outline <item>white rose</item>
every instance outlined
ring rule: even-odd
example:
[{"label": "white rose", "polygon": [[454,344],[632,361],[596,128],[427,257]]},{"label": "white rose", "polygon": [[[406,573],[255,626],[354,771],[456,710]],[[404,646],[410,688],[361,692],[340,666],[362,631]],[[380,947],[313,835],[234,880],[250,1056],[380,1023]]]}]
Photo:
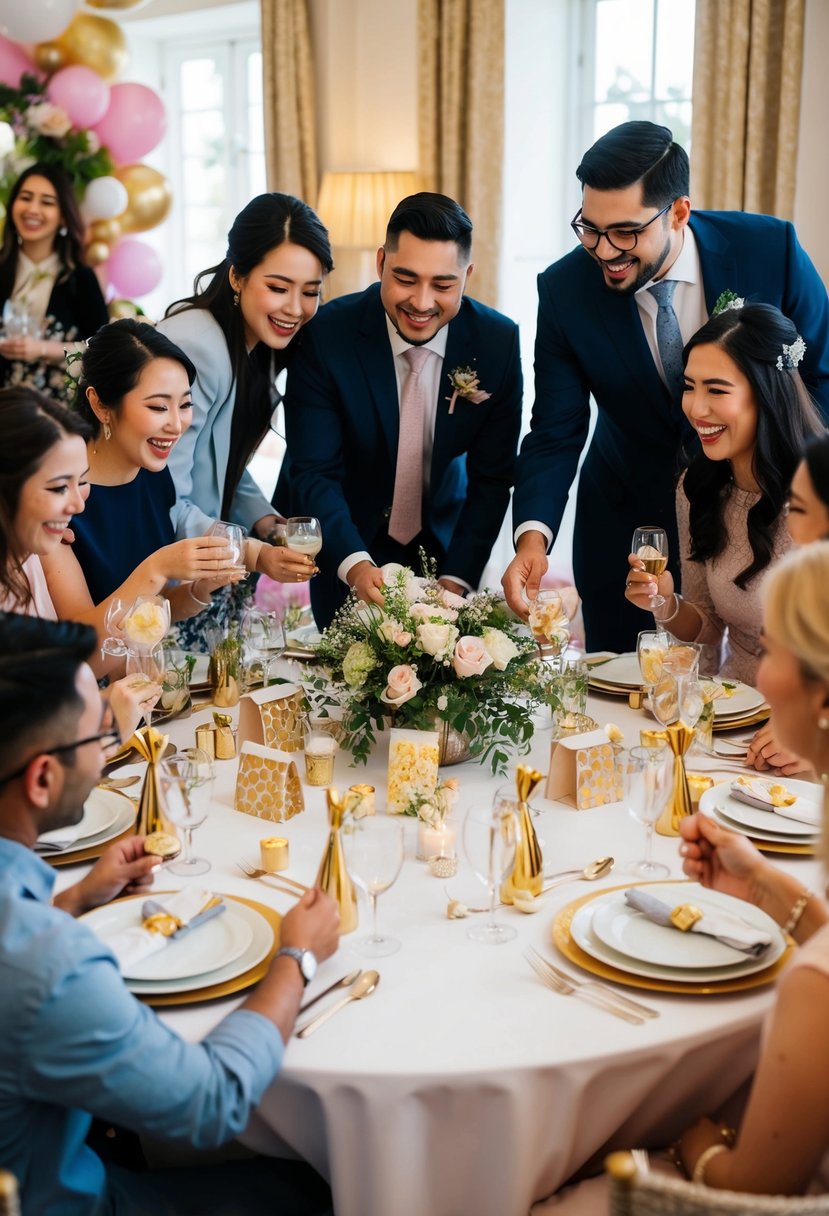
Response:
[{"label": "white rose", "polygon": [[29,107],[25,113],[26,122],[32,129],[45,136],[56,138],[61,138],[68,133],[71,128],[71,123],[65,111],[60,107],[48,102],[43,102]]},{"label": "white rose", "polygon": [[435,620],[453,623],[457,618],[458,614],[455,609],[434,604],[416,603],[411,607],[411,615],[413,619],[423,621]]},{"label": "white rose", "polygon": [[409,603],[416,603],[423,598],[424,591],[427,585],[427,580],[412,575],[406,581],[404,585],[404,593],[406,598]]},{"label": "white rose", "polygon": [[511,660],[517,656],[519,652],[513,641],[502,631],[492,627],[483,630],[482,639],[484,647],[498,670],[505,670]]},{"label": "white rose", "polygon": [[387,685],[380,698],[383,702],[390,705],[399,706],[413,698],[422,686],[413,667],[407,664],[394,666],[390,671],[387,678]]},{"label": "white rose", "polygon": [[493,659],[486,649],[483,642],[480,638],[472,636],[463,636],[458,640],[454,650],[453,665],[456,675],[460,678],[466,678],[480,675],[492,664]]},{"label": "white rose", "polygon": [[466,601],[463,597],[442,587],[441,596],[443,604],[448,607],[457,609],[464,608]]},{"label": "white rose", "polygon": [[367,630],[371,631],[381,626],[386,617],[385,613],[378,605],[365,603],[361,603],[355,609],[354,616]]},{"label": "white rose", "polygon": [[436,658],[448,657],[452,653],[458,634],[457,628],[450,624],[426,623],[418,626],[416,632],[418,643],[424,652]]},{"label": "white rose", "polygon": [[380,571],[382,576],[384,585],[389,586],[396,582],[399,574],[407,568],[398,563],[390,562],[380,567]]}]

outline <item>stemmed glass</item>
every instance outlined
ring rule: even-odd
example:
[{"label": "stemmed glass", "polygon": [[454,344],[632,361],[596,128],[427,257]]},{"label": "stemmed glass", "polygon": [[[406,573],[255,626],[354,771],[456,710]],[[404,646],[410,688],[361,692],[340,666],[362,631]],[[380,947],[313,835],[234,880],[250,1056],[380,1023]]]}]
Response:
[{"label": "stemmed glass", "polygon": [[285,542],[287,547],[294,551],[302,553],[315,559],[322,547],[322,532],[319,520],[314,517],[297,516],[288,518],[286,522]]},{"label": "stemmed glass", "polygon": [[[663,527],[641,526],[635,529],[630,549],[640,560],[646,572],[657,579],[667,568],[669,551],[667,533]],[[666,601],[664,596],[658,594],[650,598],[650,610],[663,606]]]},{"label": "stemmed glass", "polygon": [[230,550],[232,566],[245,571],[244,559],[245,547],[245,529],[239,525],[222,521],[214,521],[207,531],[206,535],[220,537],[225,541]]},{"label": "stemmed glass", "polygon": [[498,799],[492,808],[476,805],[470,808],[464,821],[463,838],[465,852],[475,874],[488,888],[490,900],[489,921],[485,924],[475,923],[467,929],[467,936],[472,940],[494,945],[504,944],[516,937],[516,929],[497,924],[495,911],[499,886],[513,865],[518,837],[518,821],[515,811],[515,794],[510,798]]},{"label": "stemmed glass", "polygon": [[559,653],[560,645],[553,636],[557,622],[566,622],[567,617],[559,591],[549,588],[541,588],[530,603],[528,621],[542,658],[555,656]]},{"label": "stemmed glass", "polygon": [[637,655],[643,686],[651,693],[662,677],[669,644],[667,633],[657,630],[647,630],[639,632],[637,640]]},{"label": "stemmed glass", "polygon": [[[145,681],[162,685],[166,676],[166,660],[163,647],[160,643],[152,647],[135,651],[131,649],[127,651],[126,664],[126,675],[140,675],[145,677]],[[153,709],[148,709],[143,716],[148,727],[152,724]]]},{"label": "stemmed glass", "polygon": [[184,848],[181,857],[165,866],[172,873],[183,876],[198,876],[206,873],[212,868],[209,859],[192,856],[192,831],[204,822],[209,811],[214,777],[213,762],[203,749],[193,747],[179,752],[159,763],[159,787],[164,813],[172,823],[184,831]]},{"label": "stemmed glass", "polygon": [[631,816],[643,823],[645,828],[645,843],[644,858],[630,863],[625,868],[625,872],[648,880],[670,875],[670,867],[653,861],[652,856],[653,828],[667,803],[673,784],[673,754],[666,744],[661,746],[632,748],[620,757],[625,803]]},{"label": "stemmed glass", "polygon": [[270,684],[270,673],[271,665],[285,649],[286,641],[282,624],[277,613],[250,606],[243,612],[241,625],[245,652],[244,657],[246,670],[249,672],[254,663],[261,663],[263,686]]},{"label": "stemmed glass", "polygon": [[128,607],[125,601],[117,597],[113,597],[108,604],[105,615],[104,622],[107,634],[101,646],[102,655],[108,655],[114,657],[123,657],[127,652],[127,647],[123,639],[122,625]]},{"label": "stemmed glass", "polygon": [[163,641],[170,628],[171,620],[170,603],[162,594],[153,596],[138,596],[122,617],[119,626],[125,638],[125,648],[128,653],[135,653],[152,650]]},{"label": "stemmed glass", "polygon": [[403,827],[394,816],[373,816],[356,819],[350,815],[342,832],[342,837],[347,869],[356,884],[365,892],[370,905],[372,917],[372,930],[370,934],[355,940],[354,945],[360,953],[373,957],[389,955],[399,950],[402,943],[396,938],[379,933],[377,918],[377,897],[391,887],[399,875],[404,860],[404,846]]}]

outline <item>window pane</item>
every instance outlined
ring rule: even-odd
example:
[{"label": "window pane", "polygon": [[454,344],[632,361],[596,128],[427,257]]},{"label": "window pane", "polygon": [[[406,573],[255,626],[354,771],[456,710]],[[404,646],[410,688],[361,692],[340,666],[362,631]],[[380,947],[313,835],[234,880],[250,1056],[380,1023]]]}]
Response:
[{"label": "window pane", "polygon": [[181,65],[181,84],[182,106],[185,111],[219,107],[223,104],[223,82],[214,58],[189,59]]},{"label": "window pane", "polygon": [[223,164],[206,165],[200,158],[185,157],[182,166],[182,193],[187,203],[224,205],[226,196],[226,177]]},{"label": "window pane", "polygon": [[688,100],[680,102],[657,103],[654,108],[653,121],[667,126],[672,130],[674,141],[682,146],[687,152],[690,148],[691,133],[692,103]]},{"label": "window pane", "polygon": [[692,92],[695,0],[660,0],[657,15],[655,63],[655,96],[659,99],[690,99]]},{"label": "window pane", "polygon": [[595,75],[594,100],[623,103],[648,99],[651,89],[653,28],[653,0],[597,0],[596,11]]},{"label": "window pane", "polygon": [[222,113],[216,109],[197,113],[184,114],[182,121],[182,143],[184,155],[188,157],[200,158],[209,166],[223,161],[225,141],[225,127]]}]

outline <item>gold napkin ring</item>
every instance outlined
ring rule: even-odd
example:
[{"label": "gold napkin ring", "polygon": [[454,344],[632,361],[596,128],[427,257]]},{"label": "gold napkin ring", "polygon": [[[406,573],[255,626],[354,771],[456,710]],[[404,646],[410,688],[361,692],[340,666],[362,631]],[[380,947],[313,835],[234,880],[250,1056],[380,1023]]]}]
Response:
[{"label": "gold napkin ring", "polygon": [[670,919],[673,925],[678,929],[684,932],[690,930],[693,925],[703,918],[703,913],[697,908],[690,904],[683,904],[674,908],[670,914]]},{"label": "gold napkin ring", "polygon": [[155,913],[145,919],[142,927],[147,931],[151,933],[157,933],[165,937],[171,937],[183,927],[183,922],[171,914],[165,913]]}]

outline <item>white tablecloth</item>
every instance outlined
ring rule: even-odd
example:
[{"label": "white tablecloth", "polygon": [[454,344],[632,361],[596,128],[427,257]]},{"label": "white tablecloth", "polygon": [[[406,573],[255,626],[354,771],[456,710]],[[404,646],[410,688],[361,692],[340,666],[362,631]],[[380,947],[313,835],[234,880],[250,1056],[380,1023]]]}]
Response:
[{"label": "white tablecloth", "polygon": [[[404,942],[398,954],[372,962],[357,955],[344,937],[338,954],[321,967],[310,996],[357,965],[377,967],[382,979],[374,996],[349,1007],[307,1040],[290,1039],[280,1078],[269,1088],[245,1141],[269,1153],[297,1152],[331,1180],[337,1216],[524,1216],[533,1201],[550,1193],[608,1142],[628,1146],[669,1140],[699,1114],[712,1111],[751,1073],[762,1019],[773,997],[768,988],[713,998],[634,993],[661,1011],[661,1018],[636,1027],[580,1001],[555,995],[541,985],[521,955],[531,945],[554,958],[550,929],[556,909],[590,890],[624,883],[623,864],[642,855],[643,829],[620,805],[579,812],[535,796],[537,830],[555,870],[579,866],[600,855],[614,854],[617,870],[591,887],[572,883],[548,895],[545,911],[529,917],[505,908],[498,915],[519,930],[514,942],[493,948],[467,940],[468,920],[447,920],[445,884],[414,858],[415,822],[408,825],[407,861],[396,885],[378,901],[382,927]],[[279,826],[232,811],[235,762],[217,762],[216,807],[194,837],[196,852],[211,857],[214,871],[199,881],[288,910],[292,899],[241,876],[233,864],[236,857],[257,861],[259,839],[276,831],[290,838],[290,875],[312,882],[327,838],[323,791],[305,788],[307,812]],[[162,1012],[163,1018],[187,1039],[198,1039],[238,1002],[231,1000]],[[487,771],[469,762],[451,771],[461,782],[458,817],[477,799],[490,799],[496,783]],[[598,720],[618,722],[633,746],[645,719],[618,700],[595,698],[588,708]],[[336,784],[367,780],[384,793],[385,754],[382,744],[368,770],[349,768],[346,755],[337,757]],[[681,877],[676,839],[655,838],[655,855]],[[202,710],[170,731],[178,745],[193,744],[195,725],[210,717]],[[785,862],[811,886],[818,880],[818,862],[800,858]],[[546,772],[551,733],[538,733],[530,759]],[[369,921],[366,906],[361,904],[362,931]]]}]

